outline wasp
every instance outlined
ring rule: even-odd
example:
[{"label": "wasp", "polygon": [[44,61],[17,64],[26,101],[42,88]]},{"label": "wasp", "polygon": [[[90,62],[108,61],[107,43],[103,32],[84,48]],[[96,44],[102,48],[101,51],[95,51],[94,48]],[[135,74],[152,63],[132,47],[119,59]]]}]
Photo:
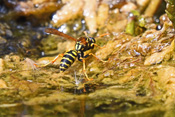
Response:
[{"label": "wasp", "polygon": [[[88,37],[86,32],[84,32],[86,36],[87,37],[81,37],[77,39],[61,32],[55,29],[51,28],[46,28],[45,31],[47,33],[58,35],[63,37],[69,40],[75,41],[76,42],[75,47],[75,49],[74,50],[70,50],[68,51],[64,54],[60,54],[57,56],[50,62],[42,66],[46,66],[50,64],[55,62],[59,57],[59,56],[63,56],[61,60],[60,67],[60,72],[64,72],[66,70],[73,64],[77,57],[79,61],[83,62],[83,71],[85,75],[87,80],[90,80],[87,75],[85,69],[85,58],[86,58],[91,55],[95,57],[97,59],[103,62],[107,62],[108,61],[104,61],[99,59],[92,53],[90,53],[86,55],[85,54],[84,55],[85,51],[93,49],[94,47],[95,46],[102,48],[103,47],[101,47],[94,43],[96,43],[96,42],[95,38],[91,37]],[[98,37],[101,37],[106,35],[110,35],[108,34],[103,34]]]}]

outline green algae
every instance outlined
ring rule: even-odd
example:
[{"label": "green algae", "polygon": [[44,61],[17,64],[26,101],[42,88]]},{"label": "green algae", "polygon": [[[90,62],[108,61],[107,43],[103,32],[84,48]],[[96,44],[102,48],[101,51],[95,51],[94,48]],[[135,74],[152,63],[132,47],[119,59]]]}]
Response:
[{"label": "green algae", "polygon": [[138,11],[131,11],[130,15],[134,15],[133,16],[129,16],[128,21],[125,32],[132,35],[136,36],[144,32],[145,30],[145,23],[146,25],[145,18],[143,16],[142,17]]}]

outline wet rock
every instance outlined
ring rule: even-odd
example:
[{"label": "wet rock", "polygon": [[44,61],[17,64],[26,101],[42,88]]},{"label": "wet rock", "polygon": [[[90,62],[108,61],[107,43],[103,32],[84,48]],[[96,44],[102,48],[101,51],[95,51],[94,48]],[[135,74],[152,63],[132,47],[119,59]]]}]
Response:
[{"label": "wet rock", "polygon": [[8,41],[6,39],[0,36],[0,44],[4,44]]},{"label": "wet rock", "polygon": [[13,35],[13,34],[9,26],[5,23],[0,23],[0,36],[5,36],[12,37]]}]

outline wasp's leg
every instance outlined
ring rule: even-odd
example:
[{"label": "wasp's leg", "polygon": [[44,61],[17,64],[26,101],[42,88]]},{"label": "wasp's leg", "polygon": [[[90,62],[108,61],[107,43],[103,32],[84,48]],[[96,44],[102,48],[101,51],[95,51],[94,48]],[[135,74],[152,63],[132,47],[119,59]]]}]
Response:
[{"label": "wasp's leg", "polygon": [[86,55],[85,58],[91,55],[97,59],[98,60],[105,63],[106,62],[108,62],[108,60],[106,61],[102,60],[97,57],[92,53],[90,53]]},{"label": "wasp's leg", "polygon": [[43,65],[39,66],[35,64],[35,66],[40,67],[45,67],[49,65],[49,64],[53,64],[58,58],[63,56],[65,54],[60,54],[58,55],[50,62]]},{"label": "wasp's leg", "polygon": [[87,74],[86,73],[85,63],[85,59],[82,59],[83,65],[83,72],[87,80],[90,81],[92,79],[89,79]]},{"label": "wasp's leg", "polygon": [[[90,79],[89,80],[87,73],[86,75],[85,64],[85,59],[83,59],[87,57],[84,56],[84,53],[80,53],[82,54],[78,54],[78,60],[82,62],[83,62],[83,72],[87,80],[89,81]],[[83,56],[82,58],[80,57]]]},{"label": "wasp's leg", "polygon": [[52,64],[56,61],[57,61],[59,57],[63,57],[64,54],[60,54],[58,55],[50,62],[42,66],[44,67],[50,64]]},{"label": "wasp's leg", "polygon": [[94,44],[94,46],[99,47],[101,49],[105,48],[107,46],[104,46],[102,47],[96,44]]}]

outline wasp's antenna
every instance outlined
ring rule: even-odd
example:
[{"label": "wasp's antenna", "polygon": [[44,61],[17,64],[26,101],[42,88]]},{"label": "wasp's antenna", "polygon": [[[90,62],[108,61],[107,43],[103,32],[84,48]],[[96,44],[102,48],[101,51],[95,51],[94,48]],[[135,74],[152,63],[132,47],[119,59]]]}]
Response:
[{"label": "wasp's antenna", "polygon": [[104,37],[102,36],[111,35],[109,33],[106,33],[102,34],[94,38]]},{"label": "wasp's antenna", "polygon": [[84,33],[87,38],[88,36],[87,31],[82,32]]}]

